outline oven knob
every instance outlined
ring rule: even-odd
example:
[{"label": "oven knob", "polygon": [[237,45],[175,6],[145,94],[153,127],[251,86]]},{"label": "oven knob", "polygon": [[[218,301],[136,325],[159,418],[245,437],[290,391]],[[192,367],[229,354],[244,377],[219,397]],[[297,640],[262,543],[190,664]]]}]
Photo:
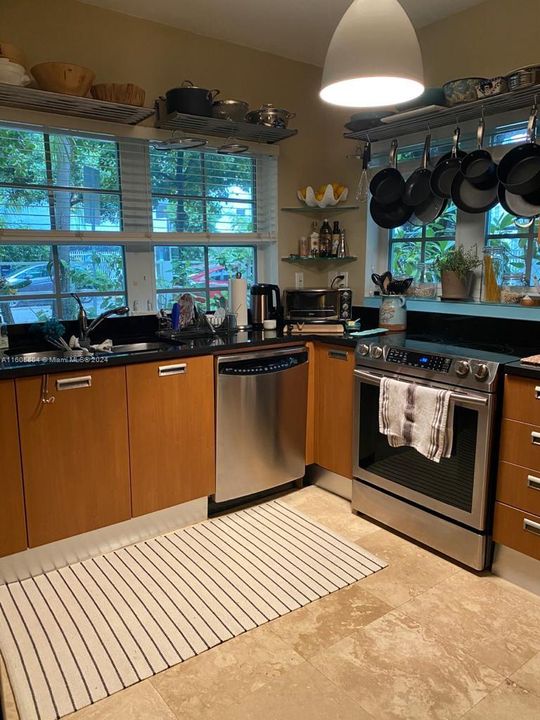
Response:
[{"label": "oven knob", "polygon": [[371,347],[371,356],[376,359],[378,359],[382,357],[383,353],[383,349],[381,346],[375,345]]},{"label": "oven knob", "polygon": [[480,363],[476,368],[474,373],[474,377],[479,381],[484,381],[488,378],[489,374],[489,369],[486,364]]},{"label": "oven knob", "polygon": [[360,344],[358,347],[358,353],[363,356],[365,356],[369,354],[369,346],[366,344]]},{"label": "oven knob", "polygon": [[463,377],[467,376],[470,370],[470,366],[468,362],[463,360],[462,361],[458,361],[455,368],[456,375],[460,376],[458,377]]}]

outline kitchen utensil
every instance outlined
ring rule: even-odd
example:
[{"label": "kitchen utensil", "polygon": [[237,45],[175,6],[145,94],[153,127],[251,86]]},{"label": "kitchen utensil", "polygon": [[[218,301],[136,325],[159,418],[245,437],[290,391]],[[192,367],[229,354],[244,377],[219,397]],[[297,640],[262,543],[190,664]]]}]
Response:
[{"label": "kitchen utensil", "polygon": [[233,138],[228,138],[226,142],[222,145],[218,147],[217,151],[219,154],[232,155],[240,154],[250,150],[248,145],[241,144]]},{"label": "kitchen utensil", "polygon": [[6,58],[0,58],[0,82],[12,85],[21,86],[25,86],[29,84],[31,80],[24,66],[15,63]]},{"label": "kitchen utensil", "polygon": [[186,114],[209,117],[212,117],[212,106],[216,96],[221,92],[215,88],[211,90],[195,86],[191,81],[185,80],[180,86],[169,90],[165,93],[166,109],[169,114],[175,112]]},{"label": "kitchen utensil", "polygon": [[72,64],[60,62],[45,62],[33,66],[31,72],[41,90],[77,96],[87,96],[89,92],[96,74],[90,69],[80,66]]},{"label": "kitchen utensil", "polygon": [[372,272],[371,278],[374,284],[379,287],[383,294],[387,294],[387,289],[389,284],[392,280],[392,273],[389,270],[380,275]]},{"label": "kitchen utensil", "polygon": [[508,91],[508,83],[506,78],[502,76],[498,76],[489,79],[481,80],[476,89],[477,98],[481,99],[504,93]]},{"label": "kitchen utensil", "polygon": [[413,208],[413,212],[408,221],[411,224],[417,227],[423,227],[435,221],[445,210],[449,201],[445,198],[441,198],[431,193],[430,197],[423,203]]},{"label": "kitchen utensil", "polygon": [[443,86],[443,90],[447,105],[452,106],[463,103],[470,102],[477,100],[477,89],[483,81],[488,80],[485,78],[473,77],[458,79],[446,82]]},{"label": "kitchen utensil", "polygon": [[16,46],[10,43],[0,41],[0,58],[5,58],[16,64],[21,65],[26,69],[26,60],[24,52]]},{"label": "kitchen utensil", "polygon": [[137,85],[130,83],[99,83],[91,86],[91,95],[96,99],[103,101],[136,106],[144,107],[145,95],[145,90]]},{"label": "kitchen utensil", "polygon": [[[519,228],[527,228],[531,226],[535,218],[540,216],[540,191],[531,195],[523,196],[509,192],[501,182],[498,186],[498,198],[501,205],[506,212],[518,218],[513,223]],[[528,219],[529,222],[523,224],[516,221],[520,218]]]},{"label": "kitchen utensil", "polygon": [[180,150],[188,150],[203,146],[207,144],[207,140],[203,138],[187,136],[178,131],[173,131],[169,139],[161,141],[155,141],[151,143],[152,148],[159,151]]},{"label": "kitchen utensil", "polygon": [[531,65],[511,71],[507,76],[508,85],[511,92],[512,91],[518,90],[537,84],[540,80],[540,65]]},{"label": "kitchen utensil", "polygon": [[254,124],[258,124],[276,128],[286,128],[290,119],[294,118],[296,114],[283,109],[276,108],[271,104],[264,104],[257,110],[250,111],[246,115],[246,121]]},{"label": "kitchen utensil", "polygon": [[355,195],[355,199],[360,202],[366,202],[367,200],[369,187],[368,168],[371,157],[371,144],[368,140],[364,145],[362,153],[362,167],[360,177]]},{"label": "kitchen utensil", "polygon": [[451,189],[454,178],[460,169],[461,159],[459,155],[459,146],[460,128],[456,127],[454,131],[452,149],[449,155],[445,155],[438,161],[436,166],[432,173],[430,181],[430,186],[433,193],[439,197],[449,199],[451,196]]},{"label": "kitchen utensil", "polygon": [[380,203],[373,197],[370,202],[370,213],[372,218],[377,225],[385,229],[393,229],[407,223],[413,212],[413,208],[406,205],[400,201],[391,205],[384,205]]},{"label": "kitchen utensil", "polygon": [[380,206],[391,205],[400,201],[403,195],[405,187],[405,182],[401,174],[397,168],[397,159],[398,139],[393,139],[391,144],[388,167],[381,170],[372,178],[369,188],[373,199]]},{"label": "kitchen utensil", "polygon": [[414,279],[415,278],[409,277],[411,278],[393,279],[388,283],[387,288],[387,294],[392,295],[401,295],[405,294],[410,287]]},{"label": "kitchen utensil", "polygon": [[485,213],[494,207],[498,202],[498,191],[497,182],[490,187],[482,189],[474,185],[464,176],[462,172],[458,172],[453,180],[451,188],[451,194],[452,200],[458,209],[468,213],[474,214]]},{"label": "kitchen utensil", "polygon": [[215,118],[228,120],[234,122],[240,122],[244,121],[246,115],[249,110],[249,104],[245,101],[230,99],[214,101],[212,107],[212,116]]},{"label": "kitchen utensil", "polygon": [[527,142],[519,145],[507,152],[500,162],[498,169],[498,179],[510,193],[520,195],[534,194],[540,190],[540,146],[536,142],[537,108],[535,104],[529,117],[527,131]]},{"label": "kitchen utensil", "polygon": [[252,285],[250,292],[251,302],[252,324],[257,327],[262,327],[265,320],[278,318],[281,308],[280,291],[278,285],[260,283]]},{"label": "kitchen utensil", "polygon": [[430,183],[432,171],[429,168],[431,136],[429,133],[425,139],[421,166],[410,175],[405,184],[405,189],[403,195],[403,202],[407,205],[414,207],[427,201],[431,195],[431,188]]},{"label": "kitchen utensil", "polygon": [[485,128],[484,118],[482,117],[479,123],[477,131],[477,149],[467,154],[461,161],[460,172],[470,184],[480,189],[484,189],[493,188],[497,183],[497,166],[492,159],[490,152],[483,148],[483,143]]}]

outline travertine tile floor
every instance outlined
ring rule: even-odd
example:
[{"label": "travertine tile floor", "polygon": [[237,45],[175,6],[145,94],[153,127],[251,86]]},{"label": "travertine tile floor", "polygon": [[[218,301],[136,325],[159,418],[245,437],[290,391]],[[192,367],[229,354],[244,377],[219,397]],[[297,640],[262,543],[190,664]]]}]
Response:
[{"label": "travertine tile floor", "polygon": [[540,720],[540,598],[490,575],[479,577],[351,513],[348,502],[313,486],[287,495],[283,500],[388,561],[389,567],[371,577],[235,639],[73,715],[70,720],[387,720],[393,718],[488,720]]}]

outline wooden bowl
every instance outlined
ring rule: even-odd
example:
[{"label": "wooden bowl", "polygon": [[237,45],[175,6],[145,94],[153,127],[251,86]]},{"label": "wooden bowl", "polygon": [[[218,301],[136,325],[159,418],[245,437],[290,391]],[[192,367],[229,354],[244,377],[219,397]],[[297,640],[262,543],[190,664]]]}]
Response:
[{"label": "wooden bowl", "polygon": [[143,106],[145,99],[145,90],[137,85],[130,83],[123,84],[119,83],[103,83],[91,86],[91,96],[98,100],[136,106]]},{"label": "wooden bowl", "polygon": [[0,58],[5,58],[16,64],[20,65],[26,68],[26,59],[24,54],[22,50],[12,44],[0,41]]},{"label": "wooden bowl", "polygon": [[76,65],[58,62],[49,62],[45,63],[41,63],[32,67],[31,72],[35,79],[40,89],[47,91],[77,96],[87,96],[94,80],[95,74],[92,70]]}]

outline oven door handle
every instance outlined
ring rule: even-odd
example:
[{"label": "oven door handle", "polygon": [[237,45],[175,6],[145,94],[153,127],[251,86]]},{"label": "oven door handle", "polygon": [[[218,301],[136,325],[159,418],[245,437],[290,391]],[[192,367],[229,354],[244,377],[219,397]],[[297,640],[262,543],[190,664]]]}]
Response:
[{"label": "oven door handle", "polygon": [[[451,392],[451,399],[455,401],[464,401],[479,405],[486,406],[488,403],[488,399],[486,398]],[[372,384],[379,385],[381,384],[382,377],[362,370],[355,369],[354,374],[355,376]],[[428,385],[424,385],[421,383],[412,383],[417,385],[429,387]]]}]

